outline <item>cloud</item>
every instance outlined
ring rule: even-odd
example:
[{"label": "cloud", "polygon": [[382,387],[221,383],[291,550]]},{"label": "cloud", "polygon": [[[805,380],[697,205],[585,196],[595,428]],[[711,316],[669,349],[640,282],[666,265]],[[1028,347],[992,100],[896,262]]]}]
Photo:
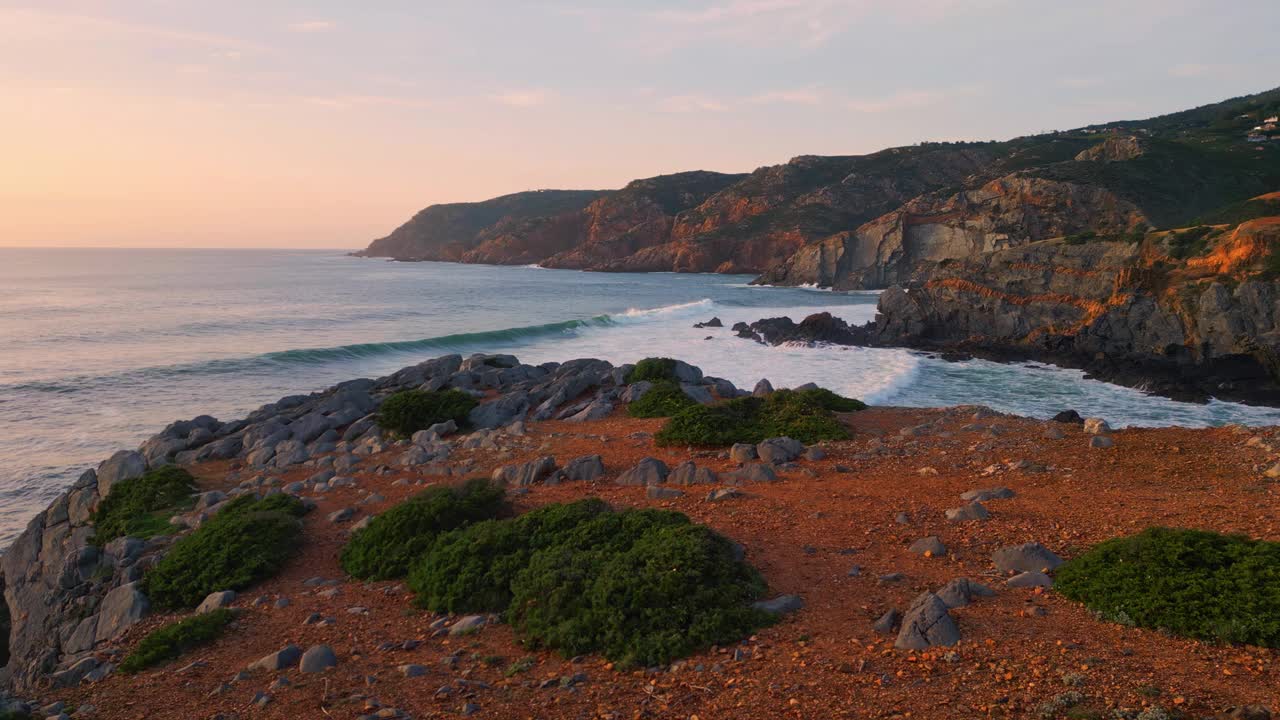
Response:
[{"label": "cloud", "polygon": [[1206,77],[1210,75],[1215,74],[1218,68],[1212,65],[1196,63],[1182,63],[1169,68],[1168,75],[1179,78],[1193,78]]},{"label": "cloud", "polygon": [[666,96],[656,102],[656,108],[662,112],[672,113],[717,112],[727,111],[730,107],[725,102],[707,96],[691,94]]},{"label": "cloud", "polygon": [[1060,86],[1071,88],[1085,88],[1096,87],[1104,83],[1104,79],[1096,76],[1070,76],[1061,78],[1057,81]]},{"label": "cloud", "polygon": [[357,107],[381,106],[385,107],[422,108],[439,107],[445,104],[439,101],[400,96],[356,94],[347,94],[343,95],[311,96],[303,96],[297,99],[305,103],[318,106],[345,109]]},{"label": "cloud", "polygon": [[223,49],[240,54],[250,51],[265,53],[274,49],[238,37],[88,15],[47,11],[25,8],[12,10],[0,9],[0,25],[30,35],[54,34],[95,33],[110,33],[140,37],[163,43],[185,46],[190,45]]},{"label": "cloud", "polygon": [[524,108],[540,106],[549,101],[551,96],[548,91],[539,89],[526,89],[505,92],[489,96],[489,100],[512,107]]},{"label": "cloud", "polygon": [[327,20],[314,19],[312,20],[300,21],[289,24],[287,27],[288,31],[299,33],[319,33],[331,31],[337,27],[337,23],[333,21]]},{"label": "cloud", "polygon": [[823,104],[827,99],[824,92],[817,88],[811,87],[766,92],[756,95],[748,99],[749,103],[756,104],[817,105]]},{"label": "cloud", "polygon": [[976,86],[963,86],[940,90],[902,90],[887,96],[876,98],[855,98],[845,101],[846,106],[853,111],[863,113],[881,113],[923,108],[939,104],[949,100],[977,94],[982,89]]}]

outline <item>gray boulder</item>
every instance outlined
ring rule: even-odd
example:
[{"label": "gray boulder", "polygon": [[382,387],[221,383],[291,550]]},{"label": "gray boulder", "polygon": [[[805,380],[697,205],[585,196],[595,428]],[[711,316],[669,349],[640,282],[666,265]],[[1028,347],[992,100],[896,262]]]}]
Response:
[{"label": "gray boulder", "polygon": [[469,634],[480,630],[487,624],[488,618],[483,615],[469,615],[461,618],[449,626],[449,635],[455,637]]},{"label": "gray boulder", "polygon": [[972,581],[967,578],[956,578],[939,589],[936,594],[948,608],[964,607],[970,604],[975,598],[995,596],[995,592],[986,586]]},{"label": "gray boulder", "polygon": [[774,388],[768,379],[762,379],[753,387],[752,395],[756,397],[766,397],[774,392]]},{"label": "gray boulder", "polygon": [[261,669],[271,671],[278,671],[297,666],[304,652],[297,645],[289,644],[280,650],[263,657],[247,666],[249,670]]},{"label": "gray boulder", "polygon": [[676,466],[668,478],[669,483],[680,485],[713,484],[717,482],[717,474],[709,468],[699,467],[692,461],[685,461]]},{"label": "gray boulder", "polygon": [[1017,588],[1052,587],[1053,583],[1051,578],[1047,575],[1041,572],[1035,571],[1029,571],[1020,573],[1008,579],[1005,584],[1009,587]]},{"label": "gray boulder", "polygon": [[147,471],[147,465],[145,457],[137,451],[120,450],[98,466],[96,473],[99,497],[106,498],[113,485],[121,481],[139,477]]},{"label": "gray boulder", "polygon": [[715,400],[711,393],[706,386],[683,383],[679,386],[684,394],[696,402],[703,405],[711,405]]},{"label": "gray boulder", "polygon": [[978,489],[967,491],[960,496],[962,500],[973,502],[985,502],[997,499],[1007,499],[1015,497],[1016,493],[1012,490],[1006,487],[994,487],[996,488]]},{"label": "gray boulder", "polygon": [[875,622],[872,627],[875,632],[886,635],[891,634],[898,630],[902,620],[902,613],[896,609],[890,609],[879,618]]},{"label": "gray boulder", "polygon": [[913,542],[908,548],[909,552],[922,555],[928,554],[933,557],[939,557],[947,554],[947,549],[937,536],[929,536]]},{"label": "gray boulder", "polygon": [[785,437],[767,439],[757,445],[756,450],[760,459],[766,462],[777,464],[789,462],[798,458],[802,455],[805,449],[804,445],[798,441]]},{"label": "gray boulder", "polygon": [[498,428],[524,417],[531,407],[531,402],[527,392],[517,391],[500,396],[496,399],[477,406],[468,414],[468,419],[473,426],[479,428]]},{"label": "gray boulder", "polygon": [[618,476],[614,483],[621,485],[652,485],[664,483],[669,474],[668,466],[660,460],[652,457],[647,457],[639,461],[636,466]]},{"label": "gray boulder", "polygon": [[756,445],[745,443],[735,443],[729,451],[730,459],[735,462],[742,463],[749,462],[757,458]]},{"label": "gray boulder", "polygon": [[150,609],[149,600],[138,588],[138,583],[134,582],[116,588],[107,593],[99,607],[95,641],[101,642],[113,639],[144,617]]},{"label": "gray boulder", "polygon": [[803,608],[805,604],[802,598],[796,595],[783,595],[764,601],[758,601],[752,604],[753,608],[777,615],[787,614],[798,611]]},{"label": "gray boulder", "polygon": [[936,646],[948,646],[956,644],[961,638],[959,631],[949,613],[947,605],[934,593],[925,593],[917,597],[904,615],[899,633],[894,646],[905,650],[921,650]]},{"label": "gray boulder", "polygon": [[601,455],[589,455],[576,458],[568,462],[563,469],[566,481],[593,481],[603,476],[606,472]]},{"label": "gray boulder", "polygon": [[653,388],[653,383],[648,381],[639,381],[627,386],[620,397],[620,400],[625,403],[632,403],[637,401]]},{"label": "gray boulder", "polygon": [[646,489],[646,498],[654,500],[662,500],[679,498],[685,495],[684,491],[671,487],[659,485],[649,485]]},{"label": "gray boulder", "polygon": [[557,470],[556,459],[550,455],[522,464],[505,466],[495,469],[491,476],[492,481],[499,485],[509,487],[526,487],[546,479]]},{"label": "gray boulder", "polygon": [[734,479],[739,482],[776,482],[778,477],[772,466],[765,463],[750,463],[737,470],[728,474]]},{"label": "gray boulder", "polygon": [[196,614],[203,614],[229,606],[235,599],[237,595],[235,591],[229,590],[210,593],[199,605],[196,609]]},{"label": "gray boulder", "polygon": [[322,644],[312,646],[302,654],[299,663],[299,671],[305,673],[317,673],[337,666],[337,658],[332,648],[327,645]]},{"label": "gray boulder", "polygon": [[1000,548],[993,553],[992,560],[996,567],[1002,572],[1035,572],[1052,571],[1063,563],[1062,559],[1039,543],[1035,542],[1030,542],[1019,545]]},{"label": "gray boulder", "polygon": [[980,503],[975,501],[961,507],[946,510],[944,514],[947,520],[953,522],[982,521],[989,519],[990,515],[989,511]]}]

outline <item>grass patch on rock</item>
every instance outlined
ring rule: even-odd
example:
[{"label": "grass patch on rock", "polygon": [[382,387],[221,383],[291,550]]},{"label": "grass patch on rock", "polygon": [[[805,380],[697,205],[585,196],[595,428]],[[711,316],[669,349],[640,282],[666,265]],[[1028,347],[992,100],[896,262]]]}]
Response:
[{"label": "grass patch on rock", "polygon": [[307,511],[300,501],[288,495],[278,494],[259,499],[252,495],[243,495],[231,501],[198,529],[177,541],[167,555],[143,576],[143,590],[154,603],[165,608],[194,607],[210,593],[225,590],[242,590],[259,581],[275,574],[296,551],[301,537],[301,524],[298,519]]},{"label": "grass patch on rock", "polygon": [[865,409],[865,403],[820,388],[799,391],[780,390],[764,398],[751,397],[734,399],[712,406],[694,405],[676,413],[656,435],[655,440],[660,445],[726,446],[736,443],[757,443],[767,438],[785,436],[807,443],[849,438],[848,430],[835,415],[836,412],[851,412]]},{"label": "grass patch on rock", "polygon": [[670,382],[678,382],[675,370],[677,361],[671,358],[664,358],[653,357],[640,360],[629,373],[625,379],[627,384],[643,381],[647,381],[656,383],[665,381]]},{"label": "grass patch on rock", "polygon": [[92,542],[100,546],[114,539],[125,536],[147,538],[172,532],[170,518],[177,513],[190,508],[194,503],[193,494],[196,490],[194,478],[186,470],[173,466],[165,466],[150,471],[139,477],[117,482],[99,505],[92,518],[95,532]]},{"label": "grass patch on rock", "polygon": [[628,405],[628,414],[632,417],[641,418],[670,417],[687,408],[699,404],[684,392],[677,383],[666,379],[654,383],[653,387],[638,399]]},{"label": "grass patch on rock", "polygon": [[600,500],[591,499],[568,504],[549,505],[516,518],[484,522],[441,535],[415,565],[407,581],[422,606],[447,612],[503,612],[527,646],[552,648],[568,656],[597,652],[627,667],[661,664],[711,645],[734,642],[771,621],[771,616],[750,606],[767,588],[757,572],[736,557],[734,544],[704,526],[694,525],[681,513],[649,509],[614,512]]},{"label": "grass patch on rock", "polygon": [[377,413],[377,421],[380,427],[406,437],[435,424],[453,420],[461,427],[466,423],[468,415],[479,403],[475,398],[461,390],[449,389],[437,391],[411,390],[395,393],[385,399]]},{"label": "grass patch on rock", "polygon": [[504,490],[483,479],[476,479],[458,488],[440,487],[430,488],[374,517],[366,527],[356,532],[341,552],[340,563],[344,570],[352,576],[366,580],[383,580],[404,577],[408,572],[411,564],[430,547],[439,534],[467,525],[496,517],[504,507]]},{"label": "grass patch on rock", "polygon": [[120,665],[121,671],[130,674],[170,661],[193,649],[210,643],[217,639],[235,618],[235,612],[221,607],[208,613],[196,615],[160,628],[145,636]]},{"label": "grass patch on rock", "polygon": [[1280,648],[1280,543],[1255,540],[1239,535],[1226,535],[1205,531],[1154,527],[1133,536],[1104,541],[1058,569],[1054,587],[1065,596],[1082,603],[1105,619],[1141,627],[1159,629],[1185,637]]}]

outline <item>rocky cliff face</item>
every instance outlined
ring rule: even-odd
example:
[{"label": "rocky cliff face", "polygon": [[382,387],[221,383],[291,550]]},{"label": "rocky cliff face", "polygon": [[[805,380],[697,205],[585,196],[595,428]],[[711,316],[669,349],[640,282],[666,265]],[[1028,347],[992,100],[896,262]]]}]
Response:
[{"label": "rocky cliff face", "polygon": [[940,263],[923,273],[922,283],[907,289],[895,286],[883,294],[871,337],[874,344],[956,349],[1039,357],[1085,368],[1105,379],[1149,387],[1170,395],[1215,396],[1266,403],[1280,402],[1280,287],[1269,264],[1280,249],[1280,218],[1261,218],[1231,229],[1219,228],[1204,253],[1183,259],[1178,233],[1155,233],[1138,243],[1119,241],[1070,242],[1054,240],[993,252],[973,260]]},{"label": "rocky cliff face", "polygon": [[756,282],[781,285],[815,285],[843,290],[877,289],[909,281],[920,265],[947,260],[962,260],[1048,238],[1094,229],[1102,233],[1119,233],[1146,221],[1139,208],[1100,188],[1012,174],[946,197],[933,195],[919,197],[851,232],[842,232],[800,249],[786,262],[766,273]]}]

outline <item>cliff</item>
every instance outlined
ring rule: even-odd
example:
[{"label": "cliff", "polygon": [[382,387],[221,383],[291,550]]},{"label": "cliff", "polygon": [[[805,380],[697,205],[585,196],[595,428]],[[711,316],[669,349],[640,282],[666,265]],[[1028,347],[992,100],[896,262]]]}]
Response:
[{"label": "cliff", "polygon": [[1083,368],[1104,379],[1142,386],[1167,394],[1200,398],[1214,396],[1275,405],[1280,397],[1280,217],[1264,217],[1232,226],[1208,226],[1148,234],[1140,241],[1093,238],[1045,241],[993,252],[974,259],[938,263],[923,271],[914,286],[890,288],[883,294],[871,337],[874,344],[940,348],[1041,358]]},{"label": "cliff", "polygon": [[803,156],[744,175],[690,172],[639,180],[618,191],[522,193],[479,203],[432,206],[359,255],[497,264],[539,264],[547,267],[609,271],[664,271],[756,273],[761,284],[830,286],[838,289],[881,288],[910,279],[916,266],[946,259],[963,259],[1056,236],[1089,231],[1109,235],[1142,225],[1176,227],[1235,208],[1247,199],[1280,186],[1280,144],[1263,147],[1245,140],[1251,124],[1280,109],[1280,89],[1145,120],[1123,121],[996,142],[926,143],[858,156]]}]

